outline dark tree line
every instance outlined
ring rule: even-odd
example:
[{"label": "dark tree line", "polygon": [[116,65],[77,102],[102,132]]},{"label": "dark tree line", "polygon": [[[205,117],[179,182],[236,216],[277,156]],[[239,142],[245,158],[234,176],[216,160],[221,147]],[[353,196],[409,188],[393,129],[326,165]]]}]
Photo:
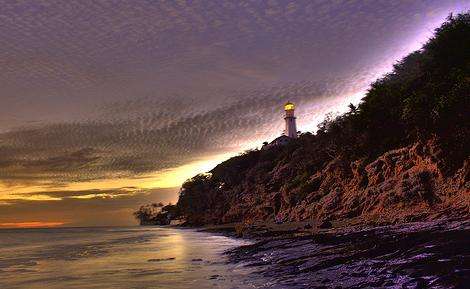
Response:
[{"label": "dark tree line", "polygon": [[172,219],[179,215],[178,208],[170,203],[167,206],[160,202],[161,203],[154,203],[141,206],[138,210],[134,212],[134,217],[139,221],[140,225],[168,225]]}]

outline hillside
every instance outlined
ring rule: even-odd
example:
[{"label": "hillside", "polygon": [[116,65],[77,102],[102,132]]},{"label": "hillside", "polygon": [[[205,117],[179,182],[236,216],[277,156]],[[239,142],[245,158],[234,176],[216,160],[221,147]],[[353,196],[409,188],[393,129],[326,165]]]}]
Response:
[{"label": "hillside", "polygon": [[393,223],[436,218],[444,216],[470,216],[470,83],[470,13],[450,17],[420,50],[412,53],[395,65],[392,72],[373,83],[358,107],[351,105],[349,112],[334,119],[326,119],[315,134],[305,133],[285,146],[251,151],[223,162],[206,174],[197,175],[183,184],[176,208],[190,225],[216,224],[235,222],[311,220],[374,224]]}]

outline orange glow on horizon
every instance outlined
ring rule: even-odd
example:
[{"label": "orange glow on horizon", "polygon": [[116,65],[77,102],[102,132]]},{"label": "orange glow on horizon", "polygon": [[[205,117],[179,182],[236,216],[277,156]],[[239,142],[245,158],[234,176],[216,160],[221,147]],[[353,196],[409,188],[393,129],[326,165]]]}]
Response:
[{"label": "orange glow on horizon", "polygon": [[67,223],[61,222],[49,222],[33,221],[31,222],[16,222],[0,223],[0,228],[45,228],[61,226]]},{"label": "orange glow on horizon", "polygon": [[[28,186],[8,187],[0,182],[0,205],[8,205],[10,200],[43,201],[59,201],[63,198],[40,194],[44,191],[48,192],[63,191],[80,191],[97,189],[106,191],[107,190],[111,191],[117,189],[130,186],[137,187],[135,191],[152,189],[157,188],[170,188],[179,187],[188,179],[200,173],[207,172],[223,161],[238,154],[238,150],[234,150],[226,153],[211,155],[177,167],[143,175],[136,178],[131,177],[125,178],[113,178],[91,181],[77,182],[69,183],[63,187],[53,188],[48,188],[39,184],[35,186]],[[89,199],[98,197],[111,198],[114,196],[105,192],[68,197],[75,199]],[[129,195],[134,194],[130,190]]]}]

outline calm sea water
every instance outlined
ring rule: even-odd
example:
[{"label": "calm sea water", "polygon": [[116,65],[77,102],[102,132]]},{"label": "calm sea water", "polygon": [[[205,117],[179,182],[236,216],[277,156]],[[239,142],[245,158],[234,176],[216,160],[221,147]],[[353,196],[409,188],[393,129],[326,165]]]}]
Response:
[{"label": "calm sea water", "polygon": [[265,283],[246,267],[239,265],[228,264],[223,251],[245,244],[246,241],[196,231],[164,228],[133,227],[129,228],[80,228],[0,230],[0,289],[25,288],[31,289],[40,288],[56,289],[71,288],[140,288],[263,288]]}]

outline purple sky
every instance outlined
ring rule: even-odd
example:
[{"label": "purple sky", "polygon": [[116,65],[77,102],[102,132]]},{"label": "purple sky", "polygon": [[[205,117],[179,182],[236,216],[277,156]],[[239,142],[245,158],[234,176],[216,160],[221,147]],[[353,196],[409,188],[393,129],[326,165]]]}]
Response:
[{"label": "purple sky", "polygon": [[[450,12],[456,13],[470,9],[470,1],[431,0],[423,1],[98,1],[0,1],[0,163],[0,223],[35,221],[46,222],[62,221],[69,225],[131,224],[130,212],[139,204],[150,201],[175,200],[178,183],[183,176],[195,174],[222,156],[256,146],[282,132],[282,104],[288,100],[297,103],[298,126],[301,131],[313,130],[327,112],[341,112],[349,102],[357,102],[371,81],[389,70],[394,62],[423,44]],[[96,210],[102,212],[103,218],[96,219]]]}]

